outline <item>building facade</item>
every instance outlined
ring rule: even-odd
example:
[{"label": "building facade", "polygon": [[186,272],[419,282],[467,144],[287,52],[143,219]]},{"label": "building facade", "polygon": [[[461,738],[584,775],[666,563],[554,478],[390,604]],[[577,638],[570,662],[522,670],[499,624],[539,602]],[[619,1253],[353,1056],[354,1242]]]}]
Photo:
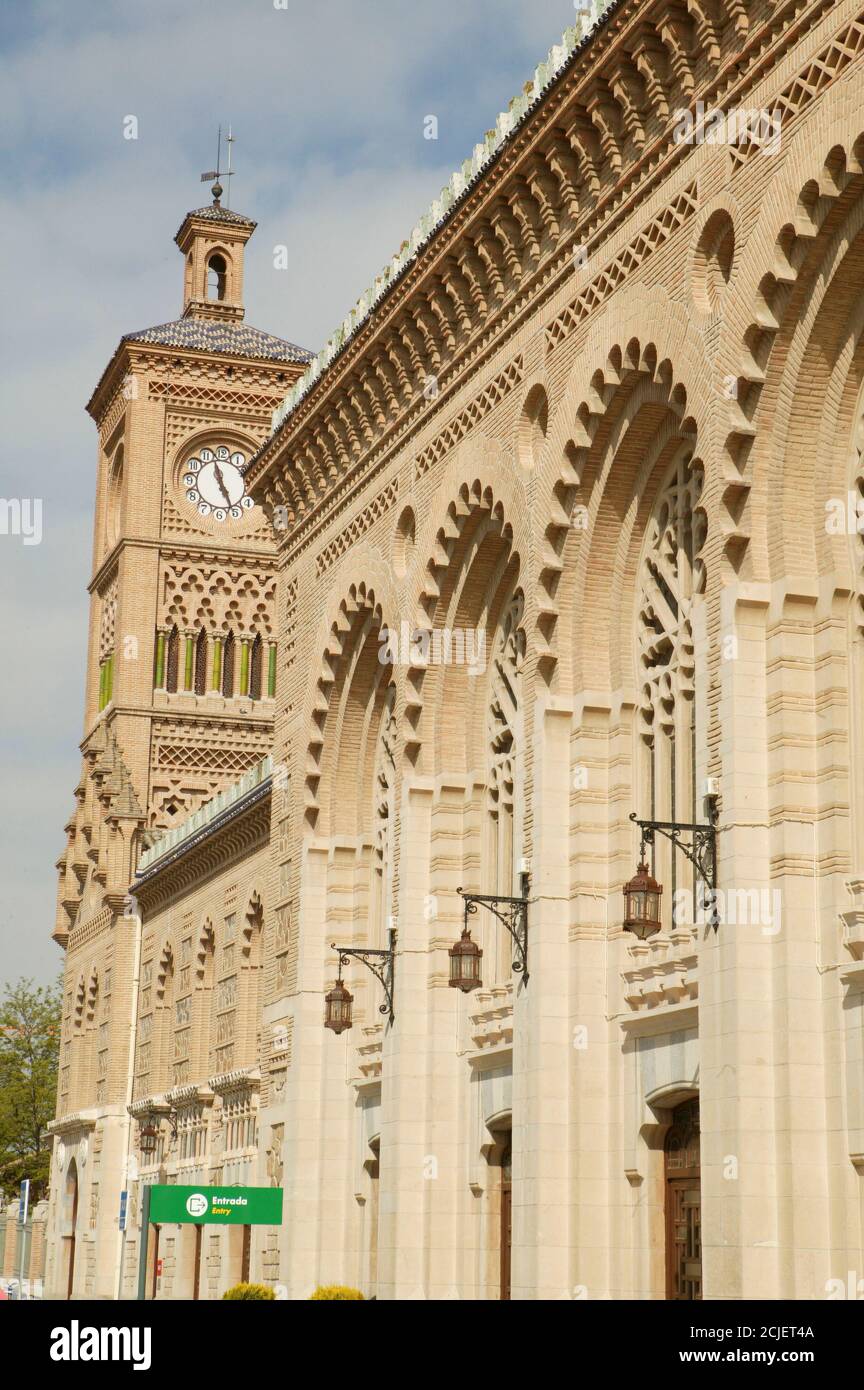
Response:
[{"label": "building facade", "polygon": [[[46,1280],[58,1295],[135,1296],[143,1181],[257,1182],[285,1189],[283,1226],[232,1232],[183,1226],[151,1237],[151,1288],[158,1297],[216,1297],[246,1272],[302,1299],[319,1283],[353,1283],[375,1298],[803,1299],[864,1296],[864,768],[861,500],[864,489],[864,14],[845,0],[618,0],[569,30],[276,411],[268,430],[263,408],[280,375],[299,376],[306,355],[231,356],[237,399],[191,408],[193,386],[214,392],[227,357],[132,335],[90,403],[102,431],[97,539],[119,493],[116,553],[97,552],[84,772],[62,872],[58,935],[67,949],[66,1007]],[[716,809],[717,897],[707,904],[692,860],[660,832],[648,850],[663,893],[658,932],[624,931],[622,888],[637,868],[640,820],[701,824]],[[189,261],[186,324],[198,324],[232,275],[218,211],[190,215],[177,237]],[[195,522],[207,464],[224,439],[252,505],[245,517]],[[468,916],[463,893],[527,900],[527,959],[487,903]],[[450,989],[451,950],[466,925],[481,954],[477,989]],[[324,1028],[324,998],[340,979],[353,998],[352,1028]],[[220,606],[202,572],[222,544],[227,588]],[[153,519],[146,546],[128,517],[138,488]],[[139,634],[140,663],[113,661],[116,634]],[[160,1146],[149,1161],[137,1144],[146,1119],[159,1120]],[[121,418],[126,463],[114,494],[110,464]],[[113,563],[117,569],[117,623],[102,637]],[[121,394],[128,373],[148,379],[137,401]],[[123,586],[139,544],[150,570]],[[240,684],[224,691],[229,635]],[[178,553],[196,577],[165,582]],[[134,1213],[118,1231],[120,1189]],[[183,725],[169,757],[164,725]],[[175,513],[190,534],[164,530]]]}]

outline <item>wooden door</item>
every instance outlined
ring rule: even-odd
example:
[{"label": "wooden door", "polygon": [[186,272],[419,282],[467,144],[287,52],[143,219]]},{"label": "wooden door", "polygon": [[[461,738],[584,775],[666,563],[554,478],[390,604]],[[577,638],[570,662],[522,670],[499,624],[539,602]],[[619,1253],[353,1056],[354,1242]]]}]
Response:
[{"label": "wooden door", "polygon": [[699,1102],[694,1099],[676,1108],[665,1144],[666,1210],[666,1298],[678,1301],[696,1301],[702,1298],[700,1151]]},{"label": "wooden door", "polygon": [[68,1255],[68,1269],[67,1292],[67,1299],[71,1301],[73,1292],[74,1283],[76,1238],[74,1234],[67,1239]]},{"label": "wooden door", "polygon": [[[72,1300],[74,1286],[78,1208],[78,1185],[77,1166],[73,1158],[67,1172],[64,1190],[64,1205],[63,1212],[66,1230],[70,1233],[67,1237],[67,1299]],[[19,1297],[23,1295],[23,1290],[19,1290]]]},{"label": "wooden door", "polygon": [[512,1196],[512,1157],[510,1140],[501,1157],[500,1226],[500,1300],[506,1301],[510,1300],[511,1292]]},{"label": "wooden door", "polygon": [[194,1280],[193,1300],[197,1302],[200,1298],[200,1288],[201,1260],[203,1229],[201,1225],[195,1225]]}]

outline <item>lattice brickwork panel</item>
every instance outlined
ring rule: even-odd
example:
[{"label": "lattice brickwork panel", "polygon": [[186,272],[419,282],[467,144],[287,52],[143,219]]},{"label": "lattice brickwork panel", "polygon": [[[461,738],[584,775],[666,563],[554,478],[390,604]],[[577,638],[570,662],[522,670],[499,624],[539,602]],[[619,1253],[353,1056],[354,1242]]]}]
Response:
[{"label": "lattice brickwork panel", "polygon": [[475,427],[482,421],[484,417],[522,382],[524,370],[521,352],[488,385],[474,400],[452,419],[436,438],[425,448],[415,461],[415,478],[421,477]]},{"label": "lattice brickwork panel", "polygon": [[166,381],[150,381],[149,386],[149,398],[160,399],[170,396],[171,400],[181,405],[216,404],[234,412],[262,411],[268,414],[281,403],[281,396],[271,394],[257,394],[227,390],[221,387],[171,383]]},{"label": "lattice brickwork panel", "polygon": [[262,637],[269,637],[273,631],[277,579],[275,574],[266,570],[220,565],[205,560],[193,561],[187,562],[168,560],[163,562],[160,578],[160,602],[157,618],[159,624],[165,626],[176,624],[181,631],[204,628],[208,632],[261,633]]},{"label": "lattice brickwork panel", "polygon": [[[165,440],[166,452],[166,459],[171,460],[179,447],[187,438],[203,429],[221,430],[227,427],[224,415],[208,414],[185,415],[177,412],[168,412],[166,418]],[[266,422],[254,422],[244,419],[242,423],[242,433],[250,435],[262,443],[268,437],[269,431]]]},{"label": "lattice brickwork panel", "polygon": [[316,575],[320,576],[364,534],[368,531],[375,521],[392,507],[398,497],[398,480],[392,480],[353,520],[339,535],[334,538],[316,558]]},{"label": "lattice brickwork panel", "polygon": [[115,573],[101,597],[100,631],[99,646],[99,663],[115,650],[115,642],[117,607],[117,591],[118,581]]},{"label": "lattice brickwork panel", "polygon": [[[805,109],[855,61],[859,58],[864,50],[864,10],[827,44],[823,50],[812,58],[783,89],[771,106],[772,113],[780,113],[782,129]],[[751,139],[739,145],[732,145],[733,173],[741,169],[763,146]]]},{"label": "lattice brickwork panel", "polygon": [[290,671],[296,661],[296,629],[298,613],[298,582],[295,577],[286,585],[285,599],[284,623],[280,648],[283,654],[283,667],[284,671]]},{"label": "lattice brickwork panel", "polygon": [[694,181],[627,244],[604,270],[597,274],[571,304],[546,328],[547,351],[553,351],[632,274],[640,267],[649,256],[668,240],[670,236],[692,216],[697,207],[697,185]]}]

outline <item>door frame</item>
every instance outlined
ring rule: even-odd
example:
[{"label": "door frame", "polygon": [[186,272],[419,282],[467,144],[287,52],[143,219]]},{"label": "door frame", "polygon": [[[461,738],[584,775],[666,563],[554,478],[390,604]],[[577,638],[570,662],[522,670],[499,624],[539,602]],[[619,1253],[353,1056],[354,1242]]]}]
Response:
[{"label": "door frame", "polygon": [[194,1266],[193,1301],[200,1301],[200,1295],[201,1258],[203,1243],[203,1226],[199,1224],[194,1225],[195,1235]]},{"label": "door frame", "polygon": [[500,1193],[499,1238],[500,1255],[499,1266],[499,1301],[511,1301],[512,1251],[512,1132],[509,1132],[500,1156]]}]

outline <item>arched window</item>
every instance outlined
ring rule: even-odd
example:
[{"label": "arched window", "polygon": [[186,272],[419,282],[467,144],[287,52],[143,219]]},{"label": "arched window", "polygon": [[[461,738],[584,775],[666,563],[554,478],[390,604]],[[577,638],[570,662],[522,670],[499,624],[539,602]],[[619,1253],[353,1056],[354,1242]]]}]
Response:
[{"label": "arched window", "polygon": [[264,918],[260,897],[255,892],[247,909],[242,927],[240,946],[240,996],[241,1014],[240,1025],[242,1032],[240,1039],[241,1052],[240,1057],[235,1059],[241,1065],[252,1065],[259,1054],[260,1041],[261,977],[261,953]]},{"label": "arched window", "polygon": [[224,640],[222,662],[222,695],[226,698],[232,698],[234,693],[235,643],[233,632],[229,631]]},{"label": "arched window", "polygon": [[99,996],[99,983],[98,974],[94,969],[89,980],[87,992],[84,1023],[86,1030],[85,1082],[82,1088],[82,1102],[87,1105],[92,1104],[95,1098],[95,1092],[97,1065],[97,1015]]},{"label": "arched window", "polygon": [[387,947],[387,928],[392,899],[394,866],[396,725],[395,708],[396,687],[392,684],[387,684],[376,751],[374,775],[374,816],[375,850],[372,889],[370,896],[370,941],[377,947]]},{"label": "arched window", "polygon": [[206,1076],[210,1074],[213,1041],[211,1035],[213,994],[215,967],[215,932],[209,919],[204,925],[199,938],[197,952],[195,994],[195,1058],[196,1076]]},{"label": "arched window", "polygon": [[207,688],[207,636],[205,631],[202,627],[196,640],[195,657],[194,691],[198,695],[205,696]]},{"label": "arched window", "polygon": [[225,259],[222,255],[217,253],[210,257],[207,264],[207,299],[220,301],[225,299],[227,283],[227,268]]},{"label": "arched window", "polygon": [[251,652],[249,688],[249,695],[252,700],[261,700],[262,690],[263,644],[259,633],[253,641]]},{"label": "arched window", "polygon": [[[517,863],[522,837],[519,790],[521,779],[522,733],[522,669],[525,651],[524,598],[520,589],[506,608],[496,639],[491,666],[491,685],[487,716],[488,798],[488,891],[494,894],[513,896],[519,893]],[[498,981],[510,979],[512,968],[512,943],[507,933],[496,933],[494,938],[495,976]]]},{"label": "arched window", "polygon": [[[638,620],[639,630],[641,699],[640,706],[645,798],[651,819],[695,822],[697,818],[696,768],[697,764],[696,696],[697,675],[694,648],[694,615],[704,592],[704,567],[700,557],[705,537],[705,515],[699,505],[703,480],[701,467],[694,465],[689,454],[680,456],[660,490],[649,526],[642,562]],[[675,906],[677,889],[694,892],[693,873],[683,857],[665,843],[656,847],[656,860],[652,872],[671,887],[666,901]]]},{"label": "arched window", "polygon": [[111,462],[108,475],[106,518],[106,548],[110,549],[117,543],[120,533],[121,510],[124,470],[124,449],[122,443],[116,451]]},{"label": "arched window", "polygon": [[168,638],[165,685],[168,692],[177,692],[179,657],[179,634],[176,625],[172,628]]},{"label": "arched window", "polygon": [[173,949],[167,941],[161,953],[157,978],[156,999],[156,1021],[155,1025],[157,1050],[156,1069],[153,1079],[158,1087],[166,1089],[173,1084],[172,1070],[175,974]]}]

